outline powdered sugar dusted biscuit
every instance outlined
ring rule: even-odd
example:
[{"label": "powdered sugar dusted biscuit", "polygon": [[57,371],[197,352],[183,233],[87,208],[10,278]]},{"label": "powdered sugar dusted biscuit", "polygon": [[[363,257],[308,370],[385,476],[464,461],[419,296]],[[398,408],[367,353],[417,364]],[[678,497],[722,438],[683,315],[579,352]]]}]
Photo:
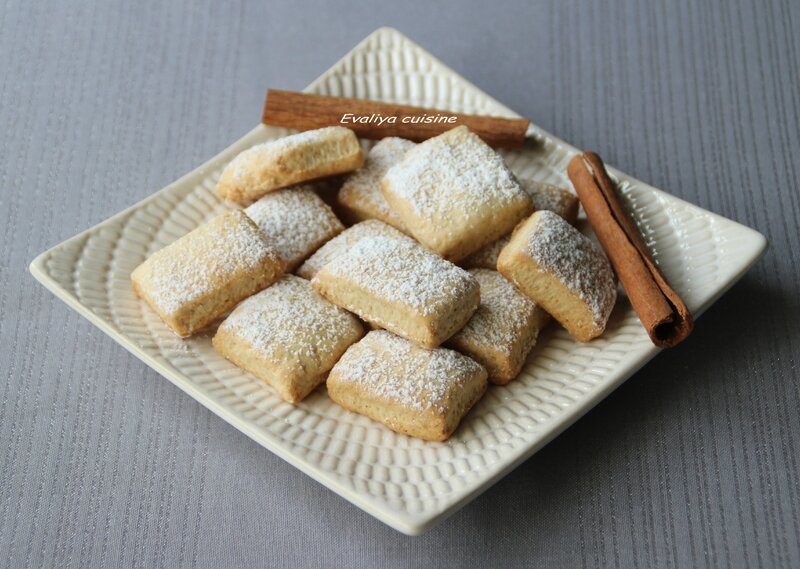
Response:
[{"label": "powdered sugar dusted biscuit", "polygon": [[132,272],[131,279],[135,292],[153,308],[165,323],[181,336],[188,336],[203,328],[240,301],[274,282],[285,271],[285,264],[275,249],[270,246],[256,225],[241,211],[230,211],[215,218],[153,254]]},{"label": "powdered sugar dusted biscuit", "polygon": [[294,403],[300,401],[325,379],[325,375],[350,345],[363,337],[363,327],[355,316],[329,302],[313,291],[308,281],[292,275],[284,275],[277,283],[241,303],[220,326],[213,340],[213,345],[220,354],[272,386],[284,400]]},{"label": "powdered sugar dusted biscuit", "polygon": [[269,193],[245,209],[245,213],[256,223],[287,264],[287,271],[292,272],[310,255],[323,244],[345,229],[345,228],[330,208],[314,191],[310,185],[287,188]]},{"label": "powdered sugar dusted biscuit", "polygon": [[312,280],[312,286],[330,301],[355,313],[367,321],[429,348],[436,347],[462,327],[469,319],[479,304],[479,285],[472,275],[413,242],[387,237],[366,237],[324,266]]},{"label": "powdered sugar dusted biscuit", "polygon": [[336,126],[307,131],[257,145],[241,153],[224,169],[216,189],[222,197],[237,202],[250,202],[271,191],[314,179],[352,171],[360,167],[364,160],[363,152],[356,136],[350,129]]},{"label": "powdered sugar dusted biscuit", "polygon": [[375,144],[368,154],[363,167],[350,175],[345,181],[338,193],[337,202],[346,221],[355,222],[371,219],[377,219],[404,231],[402,220],[389,206],[381,191],[381,180],[389,168],[401,161],[408,150],[417,145],[413,142],[399,137],[389,137],[381,140]]},{"label": "powdered sugar dusted biscuit", "polygon": [[[579,202],[577,196],[565,189],[549,184],[529,179],[520,179],[520,185],[532,199],[536,211],[545,210],[552,211],[567,220],[570,224],[574,224],[577,219]],[[485,268],[495,270],[500,252],[510,240],[510,234],[487,245],[464,259],[460,265],[466,268]]]},{"label": "powdered sugar dusted biscuit", "polygon": [[528,354],[536,342],[541,325],[545,320],[544,311],[532,300],[520,292],[504,277],[496,271],[484,269],[473,269],[469,271],[480,283],[481,299],[479,307],[465,326],[447,341],[445,345],[467,355],[485,367],[489,374],[489,381],[495,384],[505,385],[517,376]]},{"label": "powdered sugar dusted biscuit", "polygon": [[401,162],[389,169],[382,181],[382,191],[392,209],[397,213],[412,236],[425,246],[449,260],[458,261],[512,230],[515,225],[533,211],[532,200],[520,187],[517,181],[500,156],[466,127],[461,126],[425,141],[408,151]]},{"label": "powdered sugar dusted biscuit", "polygon": [[578,197],[569,190],[550,184],[530,179],[524,179],[520,181],[522,187],[531,198],[536,211],[545,210],[554,212],[569,223],[574,225],[577,219],[579,204]]},{"label": "powdered sugar dusted biscuit", "polygon": [[502,251],[498,260],[498,270],[557,320],[577,339],[585,342],[603,333],[616,299],[616,286],[612,269],[602,250],[588,238],[556,214],[549,211],[541,211],[534,214],[514,232],[509,243]]},{"label": "powdered sugar dusted biscuit", "polygon": [[359,342],[349,348],[332,370],[327,381],[328,393],[331,399],[348,410],[365,415],[397,432],[427,440],[445,441],[455,430],[462,419],[484,393],[487,387],[487,372],[483,367],[469,358],[451,350],[440,348],[429,350],[421,348],[413,343],[385,331],[371,331]]},{"label": "powdered sugar dusted biscuit", "polygon": [[414,244],[412,239],[399,231],[383,222],[376,220],[368,220],[351,226],[319,248],[297,271],[297,275],[310,280],[326,264],[347,251],[360,240],[366,237],[383,236],[403,240]]}]

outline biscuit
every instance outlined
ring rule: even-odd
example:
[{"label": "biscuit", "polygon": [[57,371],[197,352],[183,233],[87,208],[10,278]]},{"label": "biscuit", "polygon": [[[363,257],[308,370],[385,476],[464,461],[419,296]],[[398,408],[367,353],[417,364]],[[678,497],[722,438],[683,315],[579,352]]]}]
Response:
[{"label": "biscuit", "polygon": [[239,154],[223,171],[217,186],[218,193],[224,198],[241,203],[250,202],[271,191],[314,179],[352,171],[362,166],[364,159],[363,151],[356,136],[350,129],[336,126],[307,131],[257,145]]},{"label": "biscuit", "polygon": [[376,143],[367,155],[364,166],[349,176],[340,189],[337,196],[337,203],[346,221],[353,223],[369,219],[378,219],[402,231],[406,230],[401,219],[389,206],[381,191],[381,180],[388,169],[402,160],[408,150],[416,146],[414,142],[399,137],[387,137]]},{"label": "biscuit", "polygon": [[242,300],[274,282],[285,270],[285,264],[275,249],[271,247],[257,226],[241,211],[230,211],[215,218],[153,254],[131,273],[132,286],[139,297],[149,304],[162,320],[180,336],[186,337],[201,329]]},{"label": "biscuit", "polygon": [[310,280],[326,264],[347,251],[360,240],[366,237],[383,236],[399,239],[411,243],[415,243],[412,239],[394,228],[378,220],[368,220],[349,227],[326,243],[304,262],[297,271],[297,275]]},{"label": "biscuit", "polygon": [[344,230],[344,227],[328,205],[316,194],[309,184],[280,190],[269,193],[245,209],[245,213],[253,220],[267,237],[270,243],[286,262],[288,272],[294,271],[304,260],[323,244]]},{"label": "biscuit", "polygon": [[487,372],[483,367],[469,358],[454,351],[442,348],[427,350],[386,331],[371,331],[359,342],[349,348],[331,371],[327,383],[328,394],[332,400],[346,409],[366,416],[385,425],[396,432],[431,441],[444,441],[455,431],[462,419],[487,390]]},{"label": "biscuit", "polygon": [[498,260],[498,270],[518,288],[542,307],[557,320],[579,341],[589,341],[603,332],[616,300],[617,291],[613,272],[609,262],[601,249],[588,238],[555,213],[548,211],[541,211],[535,213],[514,232],[509,243],[502,251]]},{"label": "biscuit", "polygon": [[363,319],[379,327],[384,328],[428,348],[436,347],[462,327],[476,310],[480,299],[479,284],[472,275],[413,242],[387,237],[366,237],[324,266],[312,279],[312,286],[330,301],[357,314]]},{"label": "biscuit", "polygon": [[292,275],[284,275],[275,284],[242,302],[221,324],[212,342],[218,352],[238,366],[250,372],[274,388],[283,399],[292,403],[299,402],[324,380],[327,373],[350,345],[359,340],[365,334],[362,325],[355,316],[329,302],[313,291],[308,281]]},{"label": "biscuit", "polygon": [[425,141],[408,151],[402,161],[389,169],[382,181],[381,189],[391,208],[396,212],[411,235],[424,245],[448,260],[456,262],[512,230],[516,224],[534,211],[531,198],[522,190],[514,176],[499,155],[466,127],[461,126]]},{"label": "biscuit", "polygon": [[[579,202],[577,197],[571,192],[553,185],[529,179],[520,179],[520,185],[531,198],[536,211],[544,210],[553,211],[570,223],[574,225],[577,219]],[[483,268],[496,270],[498,257],[502,248],[510,241],[510,234],[487,245],[464,259],[460,264],[463,268]]]},{"label": "biscuit", "polygon": [[479,307],[467,324],[446,342],[445,346],[456,350],[472,358],[487,369],[490,383],[501,385],[507,384],[518,375],[527,356],[536,342],[541,326],[545,320],[544,311],[532,300],[520,292],[504,277],[496,271],[484,269],[473,269],[469,271],[479,282],[481,298]]},{"label": "biscuit", "polygon": [[577,196],[569,190],[550,184],[531,179],[525,179],[520,182],[522,187],[531,198],[536,211],[544,210],[551,211],[563,218],[569,223],[574,225],[577,220],[579,205],[579,201]]}]

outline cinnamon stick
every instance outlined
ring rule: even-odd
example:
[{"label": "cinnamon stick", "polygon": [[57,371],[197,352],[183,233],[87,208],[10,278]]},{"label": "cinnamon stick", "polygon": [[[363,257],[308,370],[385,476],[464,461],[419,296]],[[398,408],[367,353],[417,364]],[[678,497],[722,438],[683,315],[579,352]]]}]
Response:
[{"label": "cinnamon stick", "polygon": [[316,129],[327,126],[344,126],[353,130],[359,137],[373,139],[396,136],[416,141],[422,141],[464,124],[491,146],[497,148],[518,148],[524,145],[526,132],[529,125],[529,120],[463,114],[440,110],[342,97],[326,96],[280,90],[268,89],[262,116],[263,124],[302,130]]},{"label": "cinnamon stick", "polygon": [[567,171],[591,224],[634,308],[654,344],[660,347],[672,347],[687,337],[693,329],[693,318],[687,307],[657,267],[636,226],[623,207],[615,188],[600,157],[593,152],[585,152],[569,161]]}]

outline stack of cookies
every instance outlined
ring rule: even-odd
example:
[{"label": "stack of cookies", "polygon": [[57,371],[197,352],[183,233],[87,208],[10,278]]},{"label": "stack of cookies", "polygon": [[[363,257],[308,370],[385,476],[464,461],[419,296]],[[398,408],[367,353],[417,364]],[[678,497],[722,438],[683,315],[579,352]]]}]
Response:
[{"label": "stack of cookies", "polygon": [[[417,144],[399,138],[386,138],[375,144],[366,156],[352,130],[330,126],[258,145],[240,154],[225,168],[218,185],[219,195],[237,206],[148,257],[131,275],[134,290],[176,334],[186,338],[228,314],[216,330],[212,344],[221,355],[270,385],[285,400],[297,404],[324,381],[331,399],[348,410],[368,416],[398,432],[428,440],[447,440],[490,384],[505,385],[518,376],[542,329],[553,317],[581,342],[601,335],[617,297],[613,272],[602,250],[575,228],[579,200],[569,191],[532,180],[518,180],[498,154],[464,126]],[[313,180],[347,173],[332,209],[318,194]]]}]

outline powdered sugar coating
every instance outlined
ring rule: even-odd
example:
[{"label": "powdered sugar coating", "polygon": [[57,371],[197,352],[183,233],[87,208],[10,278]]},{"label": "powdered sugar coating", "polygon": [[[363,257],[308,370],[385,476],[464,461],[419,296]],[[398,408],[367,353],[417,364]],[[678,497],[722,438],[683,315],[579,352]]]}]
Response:
[{"label": "powdered sugar coating", "polygon": [[245,213],[254,221],[286,262],[290,272],[321,245],[342,231],[344,227],[328,205],[315,193],[310,185],[302,185],[269,193],[245,209]]},{"label": "powdered sugar coating", "polygon": [[348,349],[333,369],[332,374],[336,376],[336,381],[360,386],[370,396],[420,412],[432,410],[438,413],[446,413],[451,405],[458,400],[461,390],[478,375],[486,373],[481,366],[469,358],[452,350],[441,348],[430,350],[418,347],[413,343],[386,331],[371,331],[359,342]]},{"label": "powdered sugar coating", "polygon": [[[534,301],[523,294],[510,282],[496,271],[485,269],[473,269],[469,271],[479,282],[481,291],[481,299],[479,307],[468,322],[450,341],[456,344],[460,341],[490,346],[495,350],[509,356],[517,349],[520,337],[527,336],[530,329],[535,327],[539,320],[537,312],[542,310]],[[526,351],[533,345],[538,335],[538,328],[530,337],[530,346],[525,347]]]},{"label": "powdered sugar coating", "polygon": [[555,213],[548,211],[541,211],[534,214],[532,228],[526,239],[523,252],[536,262],[541,269],[553,275],[562,283],[576,294],[589,308],[595,325],[603,329],[616,300],[616,285],[612,268],[601,248]]},{"label": "powdered sugar coating", "polygon": [[363,167],[350,175],[345,181],[338,193],[337,200],[342,206],[355,211],[360,215],[374,217],[399,228],[403,228],[402,222],[398,215],[392,210],[381,192],[380,186],[381,180],[389,168],[400,162],[409,150],[417,145],[413,142],[399,137],[388,137],[377,142],[369,152]]},{"label": "powdered sugar coating", "polygon": [[[533,202],[536,211],[543,210],[553,211],[571,223],[575,221],[577,215],[578,203],[577,197],[568,190],[549,184],[530,179],[520,179],[520,184],[523,190],[529,195]],[[477,268],[496,269],[497,261],[501,251],[510,242],[510,235],[506,235],[483,247],[463,260],[460,264],[466,268]]]},{"label": "powdered sugar coating", "polygon": [[350,131],[342,127],[335,126],[305,131],[262,143],[254,146],[240,153],[226,168],[222,176],[230,175],[232,180],[239,183],[245,182],[252,171],[252,163],[255,158],[263,162],[274,160],[287,153],[304,147],[326,142],[326,139],[330,139],[341,131]]},{"label": "powdered sugar coating", "polygon": [[404,240],[381,236],[362,238],[344,254],[335,258],[323,268],[327,275],[354,282],[373,296],[409,307],[415,312],[425,316],[434,315],[450,308],[454,299],[466,298],[475,290],[477,283],[472,275],[408,239]]},{"label": "powdered sugar coating", "polygon": [[449,219],[455,215],[466,224],[473,217],[487,210],[501,209],[523,202],[527,199],[514,176],[498,154],[465,127],[457,128],[425,141],[408,151],[403,161],[390,168],[384,178],[384,182],[398,198],[407,202],[416,217],[434,223]]},{"label": "powdered sugar coating", "polygon": [[217,184],[217,192],[224,198],[240,203],[249,203],[271,191],[311,180],[355,170],[363,165],[364,156],[360,143],[352,130],[342,127],[328,127],[288,136],[284,138],[257,145],[237,155],[223,171]]},{"label": "powdered sugar coating", "polygon": [[182,309],[211,295],[215,290],[228,286],[232,280],[264,271],[265,265],[284,266],[278,254],[268,243],[254,224],[240,211],[230,211],[215,218],[152,255],[134,271],[134,278],[147,283],[147,297],[165,316],[172,316]]},{"label": "powdered sugar coating", "polygon": [[308,281],[292,275],[284,275],[275,284],[242,302],[220,326],[219,331],[234,334],[245,341],[264,358],[280,366],[293,362],[305,368],[303,372],[323,373],[333,365],[335,358],[349,345],[360,337],[362,328],[356,317],[326,300],[312,289]]},{"label": "powdered sugar coating", "polygon": [[350,227],[323,245],[309,258],[303,264],[296,273],[303,278],[311,279],[324,266],[337,257],[345,253],[354,245],[364,238],[374,236],[383,236],[415,243],[412,239],[399,231],[383,222],[376,220],[367,220]]},{"label": "powdered sugar coating", "polygon": [[570,223],[574,223],[574,217],[577,213],[578,199],[573,193],[566,189],[550,184],[531,179],[521,179],[520,184],[524,191],[531,197],[536,211],[544,210],[551,211],[566,219]]}]

